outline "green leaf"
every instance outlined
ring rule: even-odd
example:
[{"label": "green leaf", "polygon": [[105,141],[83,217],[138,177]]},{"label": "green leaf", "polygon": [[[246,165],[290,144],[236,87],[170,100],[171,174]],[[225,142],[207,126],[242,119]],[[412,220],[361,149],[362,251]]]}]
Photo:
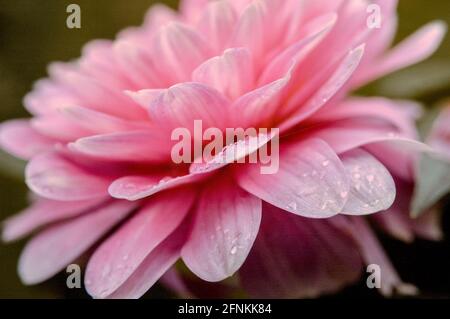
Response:
[{"label": "green leaf", "polygon": [[416,183],[411,208],[411,213],[412,217],[417,217],[419,216],[438,201],[445,195],[450,192],[450,160],[426,154],[420,160],[417,168]]}]

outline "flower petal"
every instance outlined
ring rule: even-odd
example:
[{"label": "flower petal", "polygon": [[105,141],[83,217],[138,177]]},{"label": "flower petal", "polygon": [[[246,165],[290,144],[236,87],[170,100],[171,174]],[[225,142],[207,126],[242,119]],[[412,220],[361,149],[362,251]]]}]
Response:
[{"label": "flower petal", "polygon": [[65,201],[86,200],[101,197],[107,195],[108,179],[103,177],[97,176],[86,171],[82,168],[72,163],[55,153],[46,153],[33,159],[28,165],[25,172],[26,178],[26,182],[29,188],[41,196],[50,199]]},{"label": "flower petal", "polygon": [[222,1],[214,1],[208,3],[204,11],[197,24],[197,27],[205,39],[207,39],[213,49],[217,52],[221,52],[229,42],[230,37],[237,19],[237,15],[231,3],[228,1],[220,0]]},{"label": "flower petal", "polygon": [[48,279],[53,276],[66,267],[69,263],[73,261],[98,240],[109,230],[133,210],[133,204],[126,202],[120,202],[118,201],[71,221],[56,225],[44,231],[32,239],[27,245],[23,251],[19,263],[19,274],[23,282],[30,285],[39,283]]},{"label": "flower petal", "polygon": [[92,136],[79,139],[76,142],[69,144],[69,148],[77,152],[87,155],[107,160],[124,161],[130,161],[134,162],[139,161],[162,162],[170,159],[171,149],[173,143],[168,135],[156,129],[151,130],[145,130],[106,134]]},{"label": "flower petal", "polygon": [[260,133],[256,136],[247,136],[243,139],[231,144],[227,145],[217,154],[211,158],[204,159],[204,162],[191,164],[190,169],[189,168],[191,174],[203,174],[215,171],[232,163],[241,163],[241,161],[245,161],[247,156],[252,154],[257,155],[257,151],[265,147],[267,149],[269,142],[279,143],[279,138],[273,131],[269,134]]},{"label": "flower petal", "polygon": [[189,210],[194,199],[193,193],[187,190],[182,191],[178,190],[176,194],[172,193],[161,194],[155,197],[124,225],[95,251],[88,264],[86,271],[86,289],[91,296],[98,298],[105,298],[118,289],[133,273],[151,252],[169,236],[180,224]]},{"label": "flower petal", "polygon": [[[266,203],[263,206],[263,217],[261,229],[254,246],[247,260],[239,272],[242,285],[254,298],[313,298],[325,293],[332,293],[357,280],[362,270],[362,264],[356,245],[351,236],[333,225],[327,220],[318,220],[300,217],[287,213]],[[343,218],[344,217],[337,216],[330,219]]]},{"label": "flower petal", "polygon": [[202,64],[194,71],[192,77],[193,81],[205,84],[216,89],[225,96],[233,100],[250,90],[250,89],[254,84],[254,74],[251,56],[248,50],[244,48],[235,48],[226,50],[225,51],[222,56],[213,57]]},{"label": "flower petal", "polygon": [[148,128],[148,124],[142,121],[129,121],[103,113],[91,109],[78,106],[65,106],[58,109],[66,119],[75,123],[84,129],[91,131],[93,135],[98,134],[102,134],[126,131],[130,131]]},{"label": "flower petal", "polygon": [[436,51],[443,39],[447,28],[445,22],[437,21],[427,24],[411,36],[395,47],[376,62],[377,67],[366,68],[367,71],[358,75],[358,81],[359,85],[363,84],[398,70],[425,60]]},{"label": "flower petal", "polygon": [[192,272],[204,280],[213,282],[220,281],[234,274],[240,267],[249,253],[257,234],[261,218],[261,200],[249,194],[233,184],[228,182],[208,186],[203,193],[199,201],[191,234],[182,250],[182,259]]},{"label": "flower petal", "polygon": [[349,177],[350,183],[350,192],[346,203],[343,209],[344,214],[359,215],[370,214],[388,209],[394,202],[396,195],[396,189],[394,181],[388,170],[374,157],[364,150],[356,149],[340,155],[341,160]]},{"label": "flower petal", "polygon": [[[364,45],[362,45],[350,51],[347,55],[340,63],[336,70],[331,74],[326,83],[321,86],[306,102],[301,108],[296,107],[298,110],[283,123],[280,126],[280,130],[287,130],[306,118],[326,104],[346,83],[357,68],[361,60],[364,53]],[[300,90],[300,92],[290,99],[287,109],[291,109],[291,107],[295,107],[304,97],[305,90]]]},{"label": "flower petal", "polygon": [[35,131],[30,125],[29,120],[13,120],[1,124],[0,129],[0,147],[13,155],[22,159],[30,159],[35,155],[51,148],[55,142]]},{"label": "flower petal", "polygon": [[187,235],[187,230],[186,223],[184,223],[173,232],[173,233],[153,250],[144,260],[129,278],[115,291],[106,298],[111,299],[135,299],[139,298],[156,283],[157,280],[180,258],[182,246],[185,242]]},{"label": "flower petal", "polygon": [[38,228],[45,225],[80,215],[98,206],[106,200],[103,198],[84,201],[63,202],[44,199],[39,199],[29,207],[20,213],[11,217],[4,222],[2,237],[3,241],[13,241],[22,238]]},{"label": "flower petal", "polygon": [[262,175],[260,171],[260,164],[250,164],[237,171],[237,178],[239,185],[252,194],[275,206],[301,216],[317,218],[329,217],[340,213],[346,201],[349,188],[347,176],[343,166],[336,154],[324,141],[317,139],[308,139],[304,141],[282,145],[279,156],[279,171],[274,174]]},{"label": "flower petal", "polygon": [[156,123],[161,123],[170,128],[176,128],[180,127],[187,128],[192,132],[192,128],[195,120],[202,120],[204,128],[209,127],[225,128],[227,121],[227,110],[228,102],[219,92],[200,83],[183,83],[172,86],[170,89],[165,90],[150,104],[149,109],[152,118]]},{"label": "flower petal", "polygon": [[128,176],[117,179],[110,185],[109,190],[110,195],[115,198],[130,200],[132,201],[141,199],[155,194],[167,189],[173,188],[187,184],[194,183],[207,177],[208,175],[189,174],[175,177],[159,176]]},{"label": "flower petal", "polygon": [[151,49],[151,56],[158,59],[156,65],[158,73],[162,76],[161,83],[165,86],[169,86],[175,83],[184,82],[189,80],[194,69],[204,61],[211,56],[211,52],[207,44],[197,32],[178,22],[170,22],[159,29],[157,33],[153,38]]}]

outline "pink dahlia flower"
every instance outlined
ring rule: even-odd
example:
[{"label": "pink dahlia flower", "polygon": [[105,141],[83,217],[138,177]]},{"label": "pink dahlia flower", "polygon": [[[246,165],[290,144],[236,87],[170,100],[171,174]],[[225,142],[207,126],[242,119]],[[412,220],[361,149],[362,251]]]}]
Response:
[{"label": "pink dahlia flower", "polygon": [[[35,195],[33,203],[26,211],[6,221],[3,237],[6,241],[18,239],[34,231],[40,230],[26,246],[19,261],[19,274],[25,284],[35,284],[50,278],[87,251],[92,252],[86,269],[85,284],[88,293],[97,298],[140,297],[181,258],[189,269],[201,279],[212,282],[224,280],[238,271],[243,286],[254,296],[311,296],[334,291],[358,278],[364,263],[378,263],[384,270],[382,290],[389,295],[395,288],[406,290],[377,243],[364,217],[353,217],[392,209],[379,215],[378,221],[395,234],[410,235],[425,227],[406,219],[404,188],[400,189],[396,203],[396,184],[413,182],[412,166],[415,151],[426,148],[418,142],[413,123],[415,108],[411,103],[375,98],[348,98],[352,90],[376,78],[424,59],[433,53],[443,37],[445,26],[439,22],[431,23],[393,49],[389,49],[396,29],[396,0],[373,1],[381,13],[381,28],[374,27],[368,10],[369,1],[303,0],[238,0],[228,1],[184,0],[179,13],[163,6],[151,7],[143,26],[123,31],[115,41],[94,41],[86,46],[80,59],[74,62],[52,64],[49,68],[50,78],[37,82],[34,89],[25,99],[25,106],[34,117],[2,124],[0,144],[11,153],[30,161],[26,170],[26,182]],[[198,164],[174,163],[170,154],[174,146],[170,133],[179,127],[194,130],[194,121],[201,120],[204,128],[279,128],[279,135],[266,136],[266,140],[279,139],[279,168],[276,174],[261,174],[262,163],[236,163],[237,156],[225,156],[226,162],[219,165],[215,161]],[[242,157],[251,153],[237,142],[229,147]]]}]

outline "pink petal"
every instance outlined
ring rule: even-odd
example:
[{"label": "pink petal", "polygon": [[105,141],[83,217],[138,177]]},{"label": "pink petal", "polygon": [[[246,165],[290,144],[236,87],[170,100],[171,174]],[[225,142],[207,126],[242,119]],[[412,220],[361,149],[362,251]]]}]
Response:
[{"label": "pink petal", "polygon": [[337,122],[330,126],[320,127],[310,132],[308,135],[325,140],[335,151],[336,153],[340,154],[353,149],[371,144],[388,145],[409,152],[432,152],[431,148],[424,144],[412,139],[406,138],[401,135],[387,123],[380,124],[363,118],[355,119]]},{"label": "pink petal", "polygon": [[148,111],[150,104],[164,92],[163,89],[141,89],[143,90],[135,91],[125,91],[124,93],[128,95],[131,98],[138,104]]},{"label": "pink petal", "polygon": [[233,100],[250,90],[254,83],[254,74],[251,56],[248,50],[243,48],[226,49],[223,55],[209,59],[199,66],[193,73],[192,77],[193,81],[203,83],[218,90],[223,95]]},{"label": "pink petal", "polygon": [[198,29],[205,39],[207,39],[211,47],[217,52],[222,52],[228,43],[237,19],[236,13],[232,5],[229,1],[214,1],[207,4],[205,9],[197,24]]},{"label": "pink petal", "polygon": [[13,120],[1,124],[0,129],[0,147],[17,157],[24,159],[29,159],[38,154],[51,148],[54,143],[52,140],[38,133],[30,126],[30,122],[27,120]]},{"label": "pink petal", "polygon": [[122,161],[131,161],[133,162],[140,161],[161,162],[170,159],[170,155],[172,143],[169,137],[159,130],[153,129],[151,130],[145,130],[98,135],[82,138],[73,143],[69,144],[70,149],[81,153],[87,155],[107,160]]},{"label": "pink petal", "polygon": [[[166,271],[166,273],[159,279],[163,286],[164,286],[175,293],[179,296],[183,298],[192,298],[193,296],[184,281],[182,275],[177,272],[176,266],[175,266]],[[213,283],[214,285],[217,283]]]},{"label": "pink petal", "polygon": [[25,108],[33,115],[47,115],[52,113],[59,107],[66,105],[78,105],[82,101],[75,96],[73,92],[70,92],[67,88],[55,83],[49,79],[44,79],[36,82],[33,87],[33,90],[25,96],[24,101]]},{"label": "pink petal", "polygon": [[193,132],[194,120],[202,120],[204,128],[210,127],[225,128],[227,121],[227,112],[228,102],[219,92],[200,83],[180,83],[164,91],[149,105],[149,111],[152,118],[156,123],[164,123],[164,127],[168,129],[181,127],[186,128]]},{"label": "pink petal", "polygon": [[231,47],[247,47],[255,59],[259,59],[263,55],[265,47],[265,43],[266,29],[266,16],[268,15],[266,3],[262,1],[255,1],[245,8],[238,21],[231,42]]},{"label": "pink petal", "polygon": [[190,169],[190,174],[203,174],[215,171],[232,163],[239,163],[243,160],[246,161],[245,157],[252,154],[264,147],[268,148],[267,144],[273,141],[278,144],[278,137],[273,131],[269,134],[265,134],[261,133],[256,136],[249,136],[232,144],[227,145],[222,149],[220,153],[211,158],[206,159],[204,162],[191,164]]},{"label": "pink petal", "polygon": [[440,21],[436,21],[428,24],[399,44],[378,61],[374,62],[378,66],[375,68],[367,68],[367,72],[358,75],[359,83],[365,83],[398,70],[425,60],[435,52],[441,43],[446,32],[446,24]]},{"label": "pink petal", "polygon": [[211,52],[207,44],[203,38],[193,30],[183,24],[176,22],[172,22],[159,29],[158,33],[154,36],[151,47],[151,56],[158,59],[156,66],[158,72],[162,77],[161,81],[167,86],[172,85],[176,83],[188,81],[193,70],[204,61],[211,56]]},{"label": "pink petal", "polygon": [[[245,47],[249,49],[254,59],[255,63],[258,68],[262,67],[265,63],[265,57],[272,54],[272,52],[285,45],[285,41],[288,36],[287,30],[291,13],[291,5],[286,5],[280,6],[278,1],[268,0],[262,0],[260,1],[248,1],[248,5],[244,7],[238,20],[230,42],[230,47]],[[240,4],[234,4],[236,7]]]},{"label": "pink petal", "polygon": [[348,199],[343,209],[346,214],[359,215],[370,214],[388,209],[393,204],[396,194],[396,189],[394,181],[388,170],[374,157],[367,152],[360,149],[357,149],[343,154],[340,157],[349,178],[350,184],[350,191],[348,195]]},{"label": "pink petal", "polygon": [[116,224],[126,216],[133,209],[133,204],[126,202],[114,202],[114,203],[104,207],[71,221],[56,225],[44,231],[32,239],[27,245],[23,251],[19,263],[19,274],[23,282],[30,285],[39,283],[48,279],[53,276],[66,267],[69,263],[73,261],[110,230]]},{"label": "pink petal", "polygon": [[79,102],[71,105],[82,105],[100,112],[130,120],[141,120],[145,114],[143,110],[127,98],[122,92],[116,88],[110,87],[103,83],[81,72],[74,65],[58,63],[53,63],[49,69],[50,75],[57,81],[78,97]]},{"label": "pink petal", "polygon": [[[322,85],[306,103],[280,126],[280,130],[285,130],[291,128],[319,109],[335,95],[341,89],[351,76],[358,66],[364,52],[364,45],[362,45],[353,50],[351,50],[339,65],[338,67],[329,78],[324,85]],[[289,104],[293,106],[298,104],[299,101],[303,99],[304,90],[301,90],[300,93],[290,99]],[[292,107],[288,106],[288,110]]]},{"label": "pink petal", "polygon": [[79,106],[67,106],[60,108],[60,112],[64,115],[66,119],[75,123],[81,127],[92,132],[92,134],[102,134],[126,131],[129,131],[147,128],[149,125],[143,121],[129,121],[90,109]]},{"label": "pink petal", "polygon": [[[117,60],[113,48],[114,42],[109,40],[92,40],[85,45],[82,50],[82,58],[77,61],[82,72],[108,87],[116,89],[120,91],[132,84],[127,75],[118,68]],[[67,104],[70,105],[78,105],[76,104]]]},{"label": "pink petal", "polygon": [[183,0],[180,4],[180,11],[183,16],[187,21],[191,23],[195,23],[200,17],[202,13],[207,5],[209,1],[210,0]]},{"label": "pink petal", "polygon": [[271,120],[278,110],[285,90],[291,78],[291,68],[282,77],[272,82],[247,93],[234,101],[231,107],[231,112],[235,122],[244,127],[251,127],[259,124],[263,124]]},{"label": "pink petal", "polygon": [[413,184],[398,177],[394,179],[396,184],[396,197],[392,206],[388,209],[385,212],[371,215],[370,217],[380,228],[382,230],[391,236],[405,242],[410,243],[413,241],[415,236],[413,226],[413,220],[410,216],[410,204],[413,188]]},{"label": "pink petal", "polygon": [[128,279],[115,291],[106,298],[111,299],[135,299],[139,298],[147,292],[166,271],[180,258],[182,246],[185,242],[187,235],[187,228],[185,225],[181,225],[167,238],[152,251]]},{"label": "pink petal", "polygon": [[394,203],[393,207],[382,213],[375,214],[370,218],[373,218],[381,229],[391,236],[406,243],[412,243],[415,237],[413,228],[411,224],[412,221],[405,211],[392,210],[396,203]]},{"label": "pink petal", "polygon": [[359,278],[362,268],[361,260],[358,253],[356,245],[352,238],[327,220],[316,220],[288,214],[268,204],[264,204],[262,225],[254,246],[248,258],[239,272],[242,285],[254,298],[313,298],[325,293],[333,293],[354,282]]},{"label": "pink petal", "polygon": [[237,177],[239,185],[252,194],[275,206],[292,213],[307,217],[318,218],[329,217],[340,213],[347,199],[343,194],[348,193],[349,189],[348,180],[343,166],[336,154],[324,141],[316,139],[308,139],[304,141],[282,145],[279,156],[280,160],[278,173],[263,176],[260,171],[260,165],[250,164],[238,170]]},{"label": "pink petal", "polygon": [[438,241],[443,240],[444,236],[442,228],[442,213],[440,209],[434,207],[417,218],[412,220],[414,232],[420,237],[429,240]]},{"label": "pink petal", "polygon": [[312,116],[314,121],[336,121],[350,119],[357,121],[361,118],[381,120],[386,123],[396,127],[397,131],[401,132],[402,136],[417,139],[418,135],[414,122],[416,119],[417,115],[421,113],[421,108],[420,104],[410,101],[392,100],[380,97],[363,98],[359,97],[353,97],[341,102],[338,106],[330,104],[329,107],[322,108]]},{"label": "pink petal", "polygon": [[135,86],[141,88],[154,87],[162,85],[161,76],[158,74],[156,66],[157,62],[151,55],[138,45],[128,40],[118,40],[114,45],[113,49],[119,68],[131,79]]},{"label": "pink petal", "polygon": [[108,179],[90,173],[54,153],[46,153],[33,159],[28,165],[25,172],[27,185],[33,191],[43,197],[50,199],[66,201],[72,201],[93,199],[107,195]]},{"label": "pink petal", "polygon": [[54,114],[35,117],[30,120],[31,127],[40,134],[54,140],[62,143],[66,143],[77,139],[82,137],[92,135],[92,128],[87,129],[82,127],[77,123],[66,118],[63,114],[59,113],[54,113]]},{"label": "pink petal", "polygon": [[164,190],[174,188],[180,186],[197,182],[207,177],[208,175],[189,174],[175,177],[153,176],[128,176],[117,179],[109,186],[109,193],[113,198],[124,199],[133,201],[148,197]]},{"label": "pink petal", "polygon": [[149,254],[169,236],[180,224],[188,212],[193,202],[194,197],[192,192],[178,190],[176,194],[172,193],[167,193],[156,196],[124,225],[98,248],[89,261],[86,271],[85,283],[88,293],[94,297],[99,298],[107,297],[119,288],[138,268]]},{"label": "pink petal", "polygon": [[311,52],[323,39],[333,27],[336,22],[337,16],[334,14],[328,14],[319,17],[308,23],[303,31],[304,35],[296,36],[301,40],[293,44],[270,60],[268,65],[264,67],[264,70],[258,81],[259,84],[266,84],[276,80],[287,72],[294,62],[297,64]]},{"label": "pink petal", "polygon": [[156,29],[160,27],[165,24],[178,19],[178,12],[168,6],[161,3],[157,3],[152,5],[146,14],[144,24],[147,29],[151,30]]},{"label": "pink petal", "polygon": [[204,280],[213,282],[220,281],[234,274],[240,267],[249,253],[258,232],[261,216],[261,201],[229,182],[219,182],[205,189],[198,203],[194,224],[189,238],[182,250],[182,259],[191,271]]},{"label": "pink petal", "polygon": [[82,201],[65,202],[43,199],[39,199],[29,207],[20,213],[11,217],[4,222],[2,237],[3,241],[13,241],[23,237],[42,226],[79,215],[91,210],[105,201],[105,198]]}]

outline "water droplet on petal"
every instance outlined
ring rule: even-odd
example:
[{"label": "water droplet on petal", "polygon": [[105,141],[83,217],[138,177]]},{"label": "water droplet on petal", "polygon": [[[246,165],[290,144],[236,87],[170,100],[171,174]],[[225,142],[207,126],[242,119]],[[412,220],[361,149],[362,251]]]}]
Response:
[{"label": "water droplet on petal", "polygon": [[167,182],[172,180],[172,178],[167,176],[163,178],[159,181],[159,184],[167,183]]},{"label": "water droplet on petal", "polygon": [[340,193],[341,198],[343,198],[343,199],[347,197],[348,196],[348,192],[346,191],[344,191]]},{"label": "water droplet on petal", "polygon": [[238,250],[237,246],[233,246],[230,251],[230,254],[233,255],[237,253],[237,248]]},{"label": "water droplet on petal", "polygon": [[123,187],[126,189],[132,189],[136,188],[136,187],[134,183],[126,183]]},{"label": "water droplet on petal", "polygon": [[327,167],[330,163],[330,161],[328,160],[326,160],[322,162],[322,166]]},{"label": "water droplet on petal", "polygon": [[296,211],[297,209],[297,204],[296,202],[292,202],[290,203],[289,203],[287,207],[289,210],[293,210]]}]

